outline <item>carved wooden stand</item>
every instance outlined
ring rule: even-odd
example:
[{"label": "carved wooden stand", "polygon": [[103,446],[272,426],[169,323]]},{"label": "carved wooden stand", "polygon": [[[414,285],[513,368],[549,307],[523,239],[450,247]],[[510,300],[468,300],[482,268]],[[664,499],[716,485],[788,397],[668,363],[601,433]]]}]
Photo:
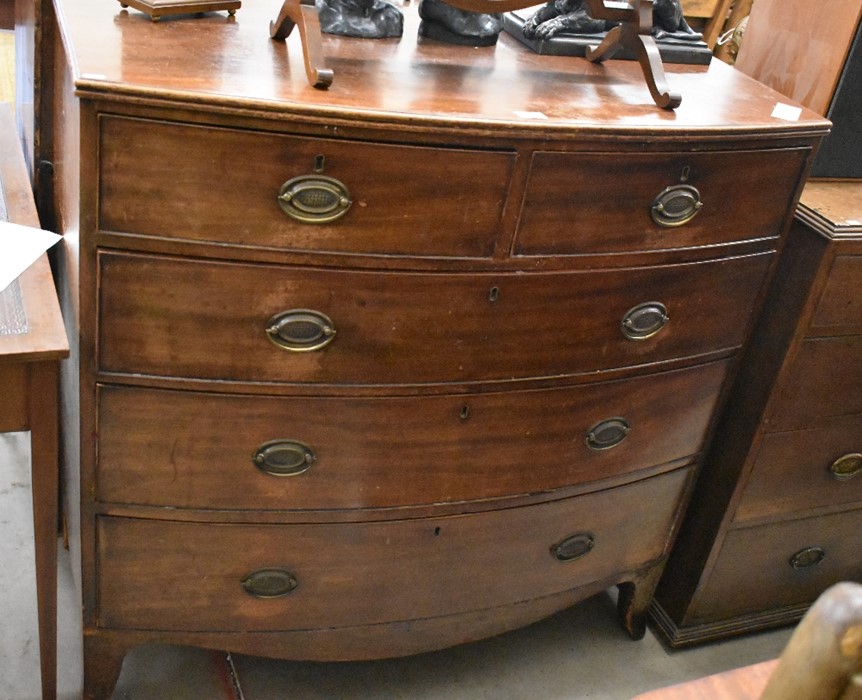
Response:
[{"label": "carved wooden stand", "polygon": [[[651,33],[653,22],[653,0],[586,0],[592,17],[621,23],[610,31],[599,45],[588,50],[586,58],[593,62],[600,62],[613,56],[619,49],[627,48],[637,57],[653,100],[660,108],[673,109],[681,105],[681,95],[669,91],[659,51]],[[295,26],[299,26],[306,72],[310,84],[314,87],[326,89],[332,83],[333,71],[324,67],[318,13],[313,0],[285,0],[277,18],[270,26],[271,39],[285,40]],[[535,5],[535,0],[447,0],[448,4],[465,11],[495,13],[514,11]]]}]

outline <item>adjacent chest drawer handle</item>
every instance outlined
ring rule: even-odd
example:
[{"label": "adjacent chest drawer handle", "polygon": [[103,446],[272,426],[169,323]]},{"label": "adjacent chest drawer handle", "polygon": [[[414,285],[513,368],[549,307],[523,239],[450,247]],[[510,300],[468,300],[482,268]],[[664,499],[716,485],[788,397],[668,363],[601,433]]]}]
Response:
[{"label": "adjacent chest drawer handle", "polygon": [[699,191],[691,185],[674,185],[668,187],[658,194],[651,206],[651,216],[655,223],[664,227],[675,227],[684,225],[693,219],[700,211],[703,205]]},{"label": "adjacent chest drawer handle", "polygon": [[295,476],[303,473],[308,470],[317,458],[312,449],[303,443],[289,440],[274,440],[261,445],[254,454],[252,458],[255,465],[264,473],[275,476]]},{"label": "adjacent chest drawer handle", "polygon": [[634,307],[625,314],[621,323],[621,329],[624,336],[631,340],[644,340],[652,337],[659,333],[669,320],[666,307],[661,302],[645,302]]},{"label": "adjacent chest drawer handle", "polygon": [[601,421],[595,425],[587,432],[586,439],[586,444],[591,450],[600,451],[610,449],[622,443],[628,435],[631,429],[630,424],[623,418],[616,417]]},{"label": "adjacent chest drawer handle", "polygon": [[329,344],[334,339],[336,331],[330,318],[324,314],[316,311],[303,309],[295,309],[282,312],[273,316],[267,323],[266,332],[268,337],[274,344],[283,349],[294,352],[303,352],[319,350]]},{"label": "adjacent chest drawer handle", "polygon": [[241,582],[242,588],[250,595],[260,598],[277,598],[288,594],[294,590],[298,584],[296,577],[287,570],[274,568],[258,570],[248,574]]},{"label": "adjacent chest drawer handle", "polygon": [[594,538],[592,534],[588,533],[579,533],[566,538],[560,542],[551,547],[551,553],[557,561],[566,562],[573,561],[579,559],[589,553],[594,548]]},{"label": "adjacent chest drawer handle", "polygon": [[794,554],[790,560],[790,564],[793,568],[798,570],[816,566],[822,562],[826,555],[824,548],[814,546],[806,548]]},{"label": "adjacent chest drawer handle", "polygon": [[293,219],[303,223],[322,224],[334,221],[345,215],[353,204],[347,187],[337,179],[318,174],[300,176],[287,181],[279,189],[277,200],[283,211]]},{"label": "adjacent chest drawer handle", "polygon": [[845,481],[851,479],[862,471],[862,454],[858,453],[852,453],[843,456],[834,461],[830,466],[830,471],[834,479],[841,481]]}]

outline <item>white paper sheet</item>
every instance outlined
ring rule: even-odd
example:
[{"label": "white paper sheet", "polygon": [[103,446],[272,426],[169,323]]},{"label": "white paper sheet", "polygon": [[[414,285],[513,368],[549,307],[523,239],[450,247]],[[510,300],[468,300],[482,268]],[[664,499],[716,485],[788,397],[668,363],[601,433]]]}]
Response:
[{"label": "white paper sheet", "polygon": [[23,272],[38,259],[40,255],[60,240],[61,236],[44,230],[6,222],[0,220],[0,293],[4,290]]}]

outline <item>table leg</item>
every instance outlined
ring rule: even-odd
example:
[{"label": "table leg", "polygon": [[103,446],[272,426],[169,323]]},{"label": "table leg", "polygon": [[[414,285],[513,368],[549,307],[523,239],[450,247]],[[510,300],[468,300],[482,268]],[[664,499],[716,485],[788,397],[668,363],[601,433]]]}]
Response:
[{"label": "table leg", "polygon": [[34,516],[36,577],[42,692],[42,700],[55,700],[57,689],[57,552],[58,530],[58,407],[57,402],[58,362],[36,362],[29,365],[29,405],[31,440],[31,478]]}]

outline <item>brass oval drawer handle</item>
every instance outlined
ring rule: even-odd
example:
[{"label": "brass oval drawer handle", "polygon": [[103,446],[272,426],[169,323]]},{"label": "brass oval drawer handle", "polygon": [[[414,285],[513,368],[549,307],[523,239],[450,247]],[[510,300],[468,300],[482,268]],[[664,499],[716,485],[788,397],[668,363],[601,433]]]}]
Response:
[{"label": "brass oval drawer handle", "polygon": [[601,421],[588,430],[586,437],[586,444],[591,450],[598,451],[606,450],[615,447],[624,441],[632,429],[627,420],[623,418],[616,417]]},{"label": "brass oval drawer handle", "polygon": [[862,471],[862,454],[858,453],[850,453],[839,458],[830,465],[829,469],[834,479],[841,481],[845,481],[854,477]]},{"label": "brass oval drawer handle", "polygon": [[283,349],[294,352],[303,352],[319,350],[329,344],[334,339],[336,331],[330,318],[324,314],[313,310],[295,309],[282,312],[271,317],[267,323],[266,332],[268,337],[274,344]]},{"label": "brass oval drawer handle", "polygon": [[645,302],[634,307],[625,313],[621,322],[621,329],[624,336],[631,340],[644,340],[652,337],[659,333],[669,320],[665,305],[659,302]]},{"label": "brass oval drawer handle", "polygon": [[295,576],[287,570],[275,568],[266,568],[249,573],[241,582],[242,589],[250,595],[260,598],[276,598],[289,594],[299,585]]},{"label": "brass oval drawer handle", "polygon": [[815,546],[806,548],[794,554],[790,560],[790,564],[793,568],[798,570],[819,565],[827,555],[823,548]]},{"label": "brass oval drawer handle", "polygon": [[551,547],[551,553],[557,561],[566,562],[573,561],[579,559],[589,553],[593,549],[595,544],[593,535],[589,533],[579,533],[566,538],[560,542]]},{"label": "brass oval drawer handle", "polygon": [[260,445],[253,455],[252,460],[259,470],[267,474],[275,476],[294,476],[305,473],[318,458],[310,447],[301,442],[290,440],[273,440]]},{"label": "brass oval drawer handle", "polygon": [[675,227],[684,225],[693,219],[700,211],[703,205],[700,193],[696,188],[690,185],[674,185],[666,188],[656,196],[651,206],[651,216],[655,223],[664,227]]},{"label": "brass oval drawer handle", "polygon": [[317,174],[296,177],[285,182],[279,190],[277,198],[279,205],[288,216],[302,223],[317,224],[329,223],[345,215],[353,204],[347,187],[337,179]]}]

